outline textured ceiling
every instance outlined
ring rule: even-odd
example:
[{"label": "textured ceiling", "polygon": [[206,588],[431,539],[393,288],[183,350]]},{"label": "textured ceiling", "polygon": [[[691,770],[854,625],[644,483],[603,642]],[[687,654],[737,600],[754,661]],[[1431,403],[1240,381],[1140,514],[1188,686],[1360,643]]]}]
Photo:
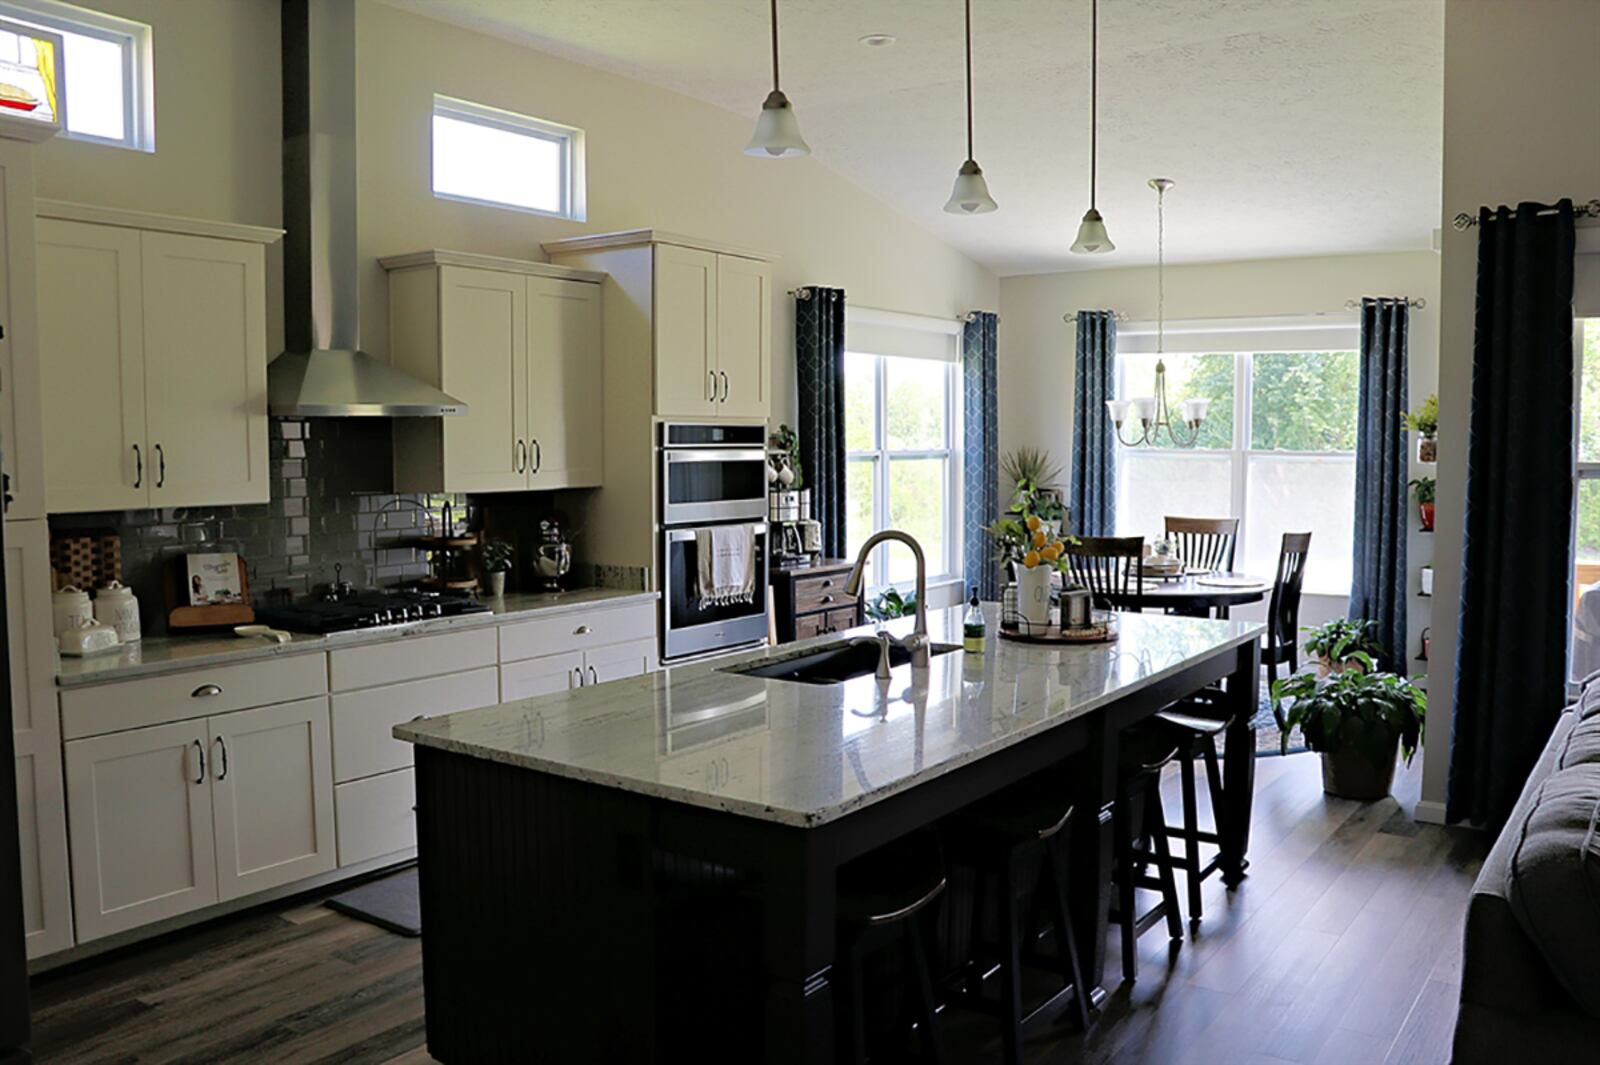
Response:
[{"label": "textured ceiling", "polygon": [[[1443,0],[1101,0],[1100,207],[1118,250],[1109,256],[1079,257],[1066,252],[1087,202],[1089,4],[1087,0],[978,0],[973,4],[976,152],[1001,210],[981,217],[951,217],[941,209],[963,155],[961,0],[789,0],[780,4],[784,85],[816,158],[1001,274],[1149,263],[1156,257],[1153,176],[1172,177],[1167,229],[1168,261],[1199,261],[1427,248],[1440,214]],[[770,82],[766,3],[757,0],[387,0],[396,6],[505,38],[755,117]],[[891,48],[867,48],[856,41],[869,32],[897,35]]]}]

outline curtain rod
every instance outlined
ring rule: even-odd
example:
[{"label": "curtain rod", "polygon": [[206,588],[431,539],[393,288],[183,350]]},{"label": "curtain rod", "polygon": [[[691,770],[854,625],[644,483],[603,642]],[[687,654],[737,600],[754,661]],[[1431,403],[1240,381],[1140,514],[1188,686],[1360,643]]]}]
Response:
[{"label": "curtain rod", "polygon": [[[1364,299],[1375,299],[1396,298],[1398,297],[1363,297],[1358,299],[1348,299],[1345,303],[1345,307],[1352,310],[1360,308]],[[1423,298],[1407,298],[1405,302],[1409,307],[1420,310],[1426,308],[1428,302]]]},{"label": "curtain rod", "polygon": [[[813,289],[809,287],[803,287],[798,289],[787,290],[787,294],[795,299],[804,301],[812,299]],[[975,321],[979,311],[974,310],[962,315],[951,316],[952,320],[969,323]],[[912,312],[896,312],[892,311],[886,313],[909,314]],[[915,315],[919,317],[937,317],[939,316]],[[862,308],[866,310],[877,310],[877,308]],[[996,321],[1000,320],[997,314]]]},{"label": "curtain rod", "polygon": [[[1261,318],[1300,318],[1331,315],[1339,313],[1332,311],[1306,311],[1305,310],[1275,314],[1225,315],[1207,316],[1186,316],[1173,320],[1183,322],[1212,321],[1236,321]],[[1420,298],[1407,298],[1408,306],[1420,310],[1427,306],[1426,299]],[[1129,314],[1119,311],[1112,314],[1117,322],[1127,322],[1132,320]],[[1360,308],[1360,299],[1350,299],[1345,302],[1345,309],[1353,310]],[[1075,323],[1076,313],[1070,312],[1062,316],[1065,323]]]},{"label": "curtain rod", "polygon": [[[1592,199],[1586,203],[1575,204],[1573,209],[1575,218],[1587,218],[1600,219],[1600,199]],[[1479,224],[1479,219],[1474,215],[1463,212],[1457,214],[1453,221],[1453,228],[1460,232]],[[1544,214],[1553,213],[1555,209],[1551,208],[1538,214]]]}]

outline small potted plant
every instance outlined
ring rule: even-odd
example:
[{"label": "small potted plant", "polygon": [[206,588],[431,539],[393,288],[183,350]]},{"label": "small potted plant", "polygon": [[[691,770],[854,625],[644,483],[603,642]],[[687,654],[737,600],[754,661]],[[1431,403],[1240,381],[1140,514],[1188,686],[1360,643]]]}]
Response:
[{"label": "small potted plant", "polygon": [[1437,462],[1438,402],[1437,394],[1432,394],[1415,410],[1403,415],[1402,422],[1404,428],[1418,433],[1417,456],[1419,462],[1432,463]]},{"label": "small potted plant", "polygon": [[1305,651],[1317,662],[1317,677],[1325,677],[1342,672],[1349,668],[1356,671],[1370,668],[1370,664],[1383,650],[1371,633],[1376,622],[1359,619],[1338,619],[1317,627],[1306,627],[1301,630],[1308,634],[1304,642]]},{"label": "small potted plant", "polygon": [[1419,508],[1422,530],[1431,532],[1434,528],[1436,485],[1436,479],[1432,477],[1420,477],[1410,481],[1410,485],[1414,490]]},{"label": "small potted plant", "polygon": [[481,548],[482,561],[489,595],[498,598],[504,595],[507,574],[513,567],[513,547],[503,539],[486,539]]},{"label": "small potted plant", "polygon": [[[1325,679],[1306,672],[1274,682],[1270,695],[1286,753],[1291,729],[1299,727],[1308,747],[1321,755],[1324,792],[1340,797],[1365,801],[1384,798],[1391,790],[1398,751],[1409,765],[1423,737],[1427,698],[1425,690],[1394,674],[1375,672],[1374,660],[1362,651],[1351,656],[1362,668],[1350,668]],[[1285,711],[1284,699],[1291,700]]]},{"label": "small potted plant", "polygon": [[1065,548],[1072,538],[1063,539],[1056,530],[1037,514],[1029,514],[1023,517],[1009,515],[996,521],[985,530],[995,542],[997,559],[1013,568],[1017,585],[1017,607],[1023,621],[1031,628],[1042,628],[1049,625],[1051,574],[1066,571]]},{"label": "small potted plant", "polygon": [[914,594],[904,595],[895,588],[891,587],[882,592],[871,602],[865,605],[864,612],[869,621],[881,622],[915,614],[916,610],[916,598]]},{"label": "small potted plant", "polygon": [[1062,475],[1062,470],[1043,450],[1025,446],[1009,453],[1001,460],[1001,472],[1013,485],[1012,502],[1007,514],[1023,519],[1031,515],[1039,517],[1057,536],[1061,533],[1066,514],[1066,508],[1057,489],[1057,483]]}]

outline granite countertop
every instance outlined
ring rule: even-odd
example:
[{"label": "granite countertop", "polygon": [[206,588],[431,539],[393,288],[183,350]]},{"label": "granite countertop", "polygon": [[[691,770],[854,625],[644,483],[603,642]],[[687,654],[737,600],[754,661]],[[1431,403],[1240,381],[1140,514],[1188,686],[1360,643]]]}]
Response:
[{"label": "granite countertop", "polygon": [[[835,685],[811,685],[724,672],[727,668],[798,656],[819,646],[874,631],[869,627],[585,688],[402,724],[392,734],[415,744],[798,827],[821,824],[982,757],[1159,681],[1198,657],[1260,639],[1261,623],[1133,614],[1119,615],[1120,638],[1112,643],[1055,648],[1000,640],[996,635],[998,606],[991,604],[985,654],[954,652],[935,656],[924,680],[905,664],[884,685],[870,675]],[[934,641],[960,644],[963,606],[931,613],[928,624]],[[889,623],[893,633],[910,632],[911,618]]]},{"label": "granite countertop", "polygon": [[498,624],[524,614],[555,614],[582,611],[593,607],[656,601],[659,593],[601,588],[591,588],[553,593],[510,593],[498,599],[484,599],[491,612],[370,630],[359,630],[323,636],[294,634],[288,643],[278,643],[257,637],[238,637],[231,634],[180,635],[148,638],[104,654],[84,657],[58,656],[57,684],[62,687],[99,683],[271,657],[317,652]]}]

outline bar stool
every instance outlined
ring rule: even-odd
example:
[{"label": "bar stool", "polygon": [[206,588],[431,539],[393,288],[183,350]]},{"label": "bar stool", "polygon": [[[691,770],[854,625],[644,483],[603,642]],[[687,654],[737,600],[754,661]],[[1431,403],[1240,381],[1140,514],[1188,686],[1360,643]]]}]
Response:
[{"label": "bar stool", "polygon": [[[1164,825],[1165,836],[1182,841],[1183,853],[1174,863],[1185,871],[1189,920],[1192,929],[1197,929],[1202,917],[1201,883],[1221,869],[1221,814],[1224,798],[1216,739],[1232,722],[1232,717],[1222,717],[1214,702],[1201,697],[1155,715],[1153,727],[1168,736],[1177,747],[1177,758],[1179,762],[1183,820],[1179,826]],[[1204,761],[1214,829],[1204,831],[1199,825],[1195,763],[1197,759]],[[1217,852],[1206,862],[1201,862],[1199,846],[1203,843],[1218,847]]]},{"label": "bar stool", "polygon": [[[1182,944],[1183,930],[1174,874],[1175,863],[1169,849],[1160,788],[1161,769],[1180,753],[1177,742],[1160,730],[1143,727],[1126,730],[1121,736],[1117,800],[1113,809],[1116,891],[1116,905],[1109,919],[1119,925],[1124,978],[1130,982],[1137,978],[1137,938],[1163,920],[1172,941]],[[1159,892],[1161,900],[1142,915],[1137,912],[1136,891],[1139,887]],[[1157,869],[1154,877],[1145,872],[1152,864]]]},{"label": "bar stool", "polygon": [[864,962],[869,955],[900,945],[914,1002],[914,1012],[925,1058],[938,1064],[944,1061],[937,1007],[920,914],[945,890],[946,880],[939,837],[931,832],[915,832],[844,865],[838,872],[836,912],[838,1008],[845,1012],[844,1022],[838,1026],[838,1058],[861,1065],[867,1062]]},{"label": "bar stool", "polygon": [[[1025,1026],[1071,999],[1079,1029],[1087,1031],[1091,1019],[1068,899],[1067,857],[1068,829],[1073,809],[1057,772],[1047,771],[1006,789],[946,820],[944,836],[953,862],[968,866],[976,873],[971,939],[973,956],[962,969],[960,986],[951,993],[949,1000],[997,1017],[1002,1025],[1005,1061],[1012,1065],[1021,1063],[1021,1033]],[[1021,967],[1025,964],[1059,973],[1062,987],[1025,1015],[1021,1008]],[[993,881],[998,917],[998,967],[986,970],[977,957],[985,947],[983,932],[987,894]],[[1055,949],[1052,956],[1033,950],[1041,937],[1035,918],[1046,909]],[[1026,893],[1025,872],[1036,867],[1032,910],[1022,922],[1019,904]],[[983,996],[984,976],[996,974],[1001,982],[998,1002]]]}]

